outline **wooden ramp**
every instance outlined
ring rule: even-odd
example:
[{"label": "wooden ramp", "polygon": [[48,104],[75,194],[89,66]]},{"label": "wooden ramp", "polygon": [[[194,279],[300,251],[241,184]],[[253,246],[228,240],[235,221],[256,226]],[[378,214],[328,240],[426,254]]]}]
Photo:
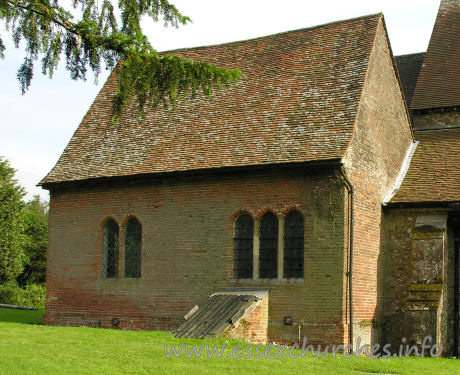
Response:
[{"label": "wooden ramp", "polygon": [[211,338],[216,337],[222,334],[229,328],[233,326],[243,317],[255,307],[261,299],[259,296],[247,294],[213,294],[206,305],[199,309],[195,308],[185,316],[186,320],[173,334],[175,337],[188,338]]}]

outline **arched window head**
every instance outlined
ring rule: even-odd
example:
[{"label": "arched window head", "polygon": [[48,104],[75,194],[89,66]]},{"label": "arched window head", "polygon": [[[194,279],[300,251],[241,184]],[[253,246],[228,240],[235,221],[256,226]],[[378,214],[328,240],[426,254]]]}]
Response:
[{"label": "arched window head", "polygon": [[126,277],[131,278],[141,278],[141,249],[142,231],[142,227],[140,223],[134,218],[132,218],[126,223],[124,232],[125,238],[125,254],[125,268],[124,272]]},{"label": "arched window head", "polygon": [[278,260],[277,262],[278,250],[278,218],[272,213],[266,213],[262,218],[260,222],[260,238],[259,261],[259,278],[277,278],[277,268]]},{"label": "arched window head", "polygon": [[301,213],[297,211],[290,211],[286,217],[284,231],[284,278],[303,278],[304,262],[304,219]]},{"label": "arched window head", "polygon": [[119,248],[119,226],[113,219],[109,219],[106,223],[103,228],[103,246],[102,269],[102,278],[114,278],[118,277],[118,270]]},{"label": "arched window head", "polygon": [[254,226],[252,217],[247,214],[241,214],[235,222],[234,231],[234,260],[233,264],[234,276],[237,279],[247,279],[252,278],[253,274],[253,234]]}]

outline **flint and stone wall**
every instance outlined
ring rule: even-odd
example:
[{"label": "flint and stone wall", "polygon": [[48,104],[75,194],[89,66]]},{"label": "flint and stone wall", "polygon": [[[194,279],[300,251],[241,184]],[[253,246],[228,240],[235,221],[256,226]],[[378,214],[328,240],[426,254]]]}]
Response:
[{"label": "flint and stone wall", "polygon": [[435,341],[443,346],[445,354],[453,353],[454,334],[454,295],[459,292],[454,282],[455,266],[454,232],[449,219],[451,214],[447,209],[431,208],[407,209],[388,209],[385,215],[385,255],[383,271],[384,275],[384,312],[383,341],[397,347],[401,344],[403,336],[409,345],[420,345],[425,337],[429,335]]}]

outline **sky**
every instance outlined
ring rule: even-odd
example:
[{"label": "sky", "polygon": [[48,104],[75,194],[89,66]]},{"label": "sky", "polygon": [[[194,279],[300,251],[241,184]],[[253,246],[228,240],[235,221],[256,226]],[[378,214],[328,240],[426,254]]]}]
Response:
[{"label": "sky", "polygon": [[[324,0],[320,1],[296,0],[234,0],[225,2],[213,0],[170,0],[182,13],[190,17],[193,22],[178,28],[164,28],[163,23],[155,23],[150,20],[143,20],[144,30],[153,46],[159,51],[223,43],[252,38],[382,12],[384,16],[394,56],[398,55],[426,51],[439,5],[439,0]],[[109,72],[104,71],[99,78],[97,85],[89,73],[87,81],[72,81],[62,62],[53,79],[43,76],[39,64],[35,70],[31,88],[25,95],[21,95],[16,73],[24,57],[23,50],[14,48],[3,25],[0,23],[0,32],[7,48],[4,59],[0,61],[0,156],[9,160],[12,167],[16,169],[16,178],[27,193],[26,200],[39,193],[41,198],[49,200],[48,192],[36,186],[55,164],[107,77]]]}]

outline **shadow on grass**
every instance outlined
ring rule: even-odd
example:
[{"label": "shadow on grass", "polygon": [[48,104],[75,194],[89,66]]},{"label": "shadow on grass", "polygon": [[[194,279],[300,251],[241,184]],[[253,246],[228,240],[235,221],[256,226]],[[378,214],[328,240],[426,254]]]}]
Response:
[{"label": "shadow on grass", "polygon": [[42,324],[43,317],[44,313],[44,309],[40,308],[37,310],[32,311],[26,310],[19,310],[4,308],[0,308],[0,322],[8,322],[28,324]]}]

